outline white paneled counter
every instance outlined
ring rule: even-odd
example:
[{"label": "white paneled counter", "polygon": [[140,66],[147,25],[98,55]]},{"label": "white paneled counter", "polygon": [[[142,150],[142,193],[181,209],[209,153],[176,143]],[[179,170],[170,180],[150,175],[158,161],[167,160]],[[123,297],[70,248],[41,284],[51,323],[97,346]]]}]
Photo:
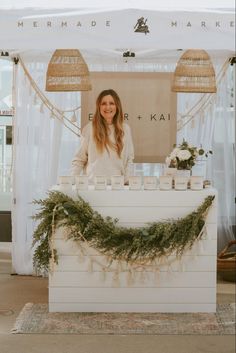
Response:
[{"label": "white paneled counter", "polygon": [[[58,265],[54,265],[54,271],[49,277],[49,311],[68,312],[216,312],[216,267],[217,245],[217,196],[207,216],[206,225],[206,233],[202,239],[194,244],[191,250],[185,253],[180,261],[173,256],[168,258],[166,263],[161,264],[159,273],[149,270],[145,271],[145,278],[139,273],[132,284],[128,283],[126,271],[119,274],[119,284],[114,281],[114,273],[108,271],[104,280],[102,267],[97,263],[102,262],[102,256],[94,248],[88,248],[82,262],[79,253],[79,246],[72,240],[65,240],[62,229],[57,229],[54,244],[59,256]],[[81,197],[103,216],[109,216],[119,219],[118,225],[133,227],[143,226],[148,222],[162,221],[172,218],[176,219],[187,215],[197,208],[208,195],[217,195],[216,189],[206,189],[199,191],[162,191],[158,190],[150,191],[134,191],[126,190],[92,190],[78,191]],[[92,271],[90,267],[91,258],[95,260]],[[71,196],[76,198],[77,192],[73,191]]]}]

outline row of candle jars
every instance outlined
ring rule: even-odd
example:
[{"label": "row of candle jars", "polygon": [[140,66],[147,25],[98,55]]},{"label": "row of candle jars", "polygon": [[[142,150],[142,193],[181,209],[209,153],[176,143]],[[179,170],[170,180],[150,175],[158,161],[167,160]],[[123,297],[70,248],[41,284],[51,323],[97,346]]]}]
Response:
[{"label": "row of candle jars", "polygon": [[[199,176],[190,176],[192,177],[178,176],[165,175],[160,177],[152,176],[130,176],[128,185],[130,190],[141,190],[142,188],[145,190],[153,190],[157,189],[164,190],[169,190],[173,189],[178,190],[187,190],[189,186],[191,190],[203,190],[203,177]],[[72,188],[72,184],[75,182],[77,190],[88,190],[88,177],[84,175],[72,177],[68,176],[63,176],[59,177],[59,183],[64,189],[68,189]],[[109,184],[111,185],[112,190],[120,190],[124,188],[124,176],[115,175],[110,178]],[[106,176],[100,175],[94,177],[94,186],[95,190],[107,190],[107,180]]]}]

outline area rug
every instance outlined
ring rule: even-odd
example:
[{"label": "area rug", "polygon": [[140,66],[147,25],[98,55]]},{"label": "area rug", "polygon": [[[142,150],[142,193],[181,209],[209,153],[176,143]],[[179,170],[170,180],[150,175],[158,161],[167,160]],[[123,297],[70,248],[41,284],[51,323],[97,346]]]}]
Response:
[{"label": "area rug", "polygon": [[48,313],[48,304],[37,304],[27,303],[22,310],[17,319],[14,327],[11,333],[38,334],[65,334],[118,335],[165,335],[163,334],[176,335],[188,334],[195,335],[222,335],[235,334],[235,303],[217,305],[217,313]]}]

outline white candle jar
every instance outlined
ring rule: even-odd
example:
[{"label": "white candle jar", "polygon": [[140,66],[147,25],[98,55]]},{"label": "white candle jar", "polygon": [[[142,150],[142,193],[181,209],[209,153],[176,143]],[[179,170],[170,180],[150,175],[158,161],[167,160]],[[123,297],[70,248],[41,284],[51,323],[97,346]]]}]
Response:
[{"label": "white candle jar", "polygon": [[120,190],[124,188],[124,176],[122,175],[115,175],[111,177],[111,180],[112,190]]},{"label": "white candle jar", "polygon": [[157,177],[155,176],[144,176],[144,190],[153,190],[157,189]]},{"label": "white candle jar", "polygon": [[201,176],[191,176],[190,181],[190,186],[191,190],[202,190],[203,188],[203,177]]},{"label": "white candle jar", "polygon": [[188,177],[180,176],[176,176],[175,179],[175,190],[187,190],[188,181],[189,179]]},{"label": "white candle jar", "polygon": [[95,189],[98,190],[105,190],[107,185],[107,181],[105,176],[101,175],[97,176],[94,177]]},{"label": "white candle jar", "polygon": [[176,172],[176,176],[179,177],[185,177],[189,179],[187,180],[190,180],[191,172],[191,170],[184,169],[182,170],[178,170],[177,168]]},{"label": "white candle jar", "polygon": [[65,184],[67,184],[72,185],[72,184],[74,181],[74,177],[72,176],[59,176],[58,179],[58,181],[60,185]]},{"label": "white candle jar", "polygon": [[142,185],[142,180],[141,176],[130,176],[129,179],[129,189],[132,190],[140,190]]},{"label": "white candle jar", "polygon": [[173,179],[174,177],[175,176],[177,172],[177,168],[173,168],[167,167],[164,169],[164,176],[171,176]]},{"label": "white candle jar", "polygon": [[76,176],[75,179],[76,186],[77,190],[87,190],[88,188],[88,176],[84,175],[79,175],[81,176]]},{"label": "white candle jar", "polygon": [[74,177],[72,176],[59,176],[58,178],[59,186],[59,190],[63,192],[67,193],[72,191],[72,184],[74,181]]},{"label": "white candle jar", "polygon": [[166,175],[164,176],[160,176],[159,179],[160,182],[159,185],[160,190],[171,190],[172,188],[172,176],[170,175]]}]

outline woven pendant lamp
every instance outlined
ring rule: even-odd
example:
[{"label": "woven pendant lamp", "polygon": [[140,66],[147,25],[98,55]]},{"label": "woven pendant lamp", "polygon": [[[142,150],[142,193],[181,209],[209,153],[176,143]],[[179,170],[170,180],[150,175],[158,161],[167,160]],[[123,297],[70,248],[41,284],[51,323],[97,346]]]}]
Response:
[{"label": "woven pendant lamp", "polygon": [[87,65],[78,49],[57,49],[54,53],[49,63],[47,71],[46,80],[46,91],[54,92],[77,91],[87,91],[92,89],[89,79],[89,71]]},{"label": "woven pendant lamp", "polygon": [[174,81],[172,87],[172,91],[177,92],[181,92],[212,93],[216,93],[216,86],[215,71],[210,58],[208,54],[205,50],[191,49],[183,53],[178,62],[174,74]]}]

